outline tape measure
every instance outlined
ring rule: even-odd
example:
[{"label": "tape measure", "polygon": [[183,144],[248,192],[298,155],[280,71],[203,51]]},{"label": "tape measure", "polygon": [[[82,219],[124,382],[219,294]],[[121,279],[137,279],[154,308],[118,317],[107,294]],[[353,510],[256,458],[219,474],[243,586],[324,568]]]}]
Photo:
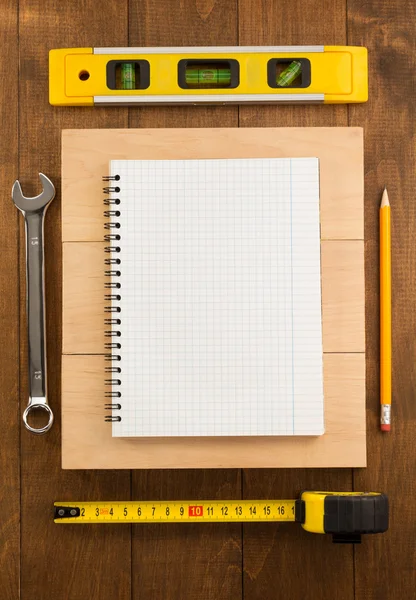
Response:
[{"label": "tape measure", "polygon": [[363,533],[382,533],[388,529],[389,508],[387,495],[379,493],[341,492],[319,492],[303,491],[297,500],[250,500],[170,501],[58,502],[54,503],[54,521],[61,524],[126,523],[196,523],[263,522],[299,522],[305,530],[314,533],[332,533],[334,542],[359,542]]},{"label": "tape measure", "polygon": [[363,47],[345,46],[250,46],[246,47],[120,48],[79,48],[51,50],[49,56],[49,100],[52,105],[82,105],[188,104],[301,103],[347,103],[366,102],[368,95],[367,49]]}]

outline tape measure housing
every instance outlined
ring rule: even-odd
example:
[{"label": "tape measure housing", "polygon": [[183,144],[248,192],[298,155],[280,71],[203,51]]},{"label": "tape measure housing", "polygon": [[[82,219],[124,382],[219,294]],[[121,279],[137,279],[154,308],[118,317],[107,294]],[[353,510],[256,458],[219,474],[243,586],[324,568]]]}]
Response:
[{"label": "tape measure housing", "polygon": [[304,491],[297,500],[245,500],[181,501],[73,502],[56,502],[54,512],[56,523],[88,524],[97,523],[180,523],[261,522],[299,522],[306,531],[314,533],[332,533],[338,542],[359,541],[362,533],[382,533],[388,529],[388,499],[384,494],[376,493],[344,492],[318,492]]}]

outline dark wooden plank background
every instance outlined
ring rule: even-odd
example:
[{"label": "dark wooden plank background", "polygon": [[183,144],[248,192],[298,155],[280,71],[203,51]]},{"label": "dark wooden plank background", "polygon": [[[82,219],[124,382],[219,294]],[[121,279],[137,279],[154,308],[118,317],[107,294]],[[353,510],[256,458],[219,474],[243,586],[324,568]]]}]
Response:
[{"label": "dark wooden plank background", "polygon": [[[257,0],[120,0],[116,1],[74,0],[57,4],[55,0],[2,0],[0,7],[0,111],[3,130],[0,142],[2,201],[0,205],[0,233],[2,242],[1,297],[0,302],[2,362],[0,373],[0,415],[2,427],[0,461],[0,597],[5,600],[86,600],[240,600],[298,599],[375,600],[413,599],[416,594],[415,558],[416,520],[415,490],[416,350],[416,210],[414,202],[416,178],[415,140],[416,4],[411,0]],[[62,128],[120,127],[297,126],[344,126],[348,124],[365,127],[367,389],[368,469],[355,470],[244,470],[71,472],[60,469],[60,424],[61,266],[59,222],[60,132]],[[366,44],[370,53],[370,101],[362,106],[257,107],[55,108],[48,106],[47,52],[52,47],[183,45],[318,44]],[[309,535],[292,525],[244,525],[117,527],[57,527],[52,523],[51,506],[55,499],[291,497],[303,488],[340,490],[361,489],[386,491],[391,498],[391,530],[385,535],[365,538],[361,547],[333,546],[327,537]],[[21,427],[21,415],[27,399],[23,224],[9,198],[12,182],[19,176],[28,195],[37,191],[37,171],[45,171],[57,184],[58,196],[49,210],[46,227],[47,309],[50,401],[58,418],[52,431],[42,438],[33,437]],[[393,208],[394,431],[388,437],[378,432],[378,204],[383,185],[387,183]]]}]

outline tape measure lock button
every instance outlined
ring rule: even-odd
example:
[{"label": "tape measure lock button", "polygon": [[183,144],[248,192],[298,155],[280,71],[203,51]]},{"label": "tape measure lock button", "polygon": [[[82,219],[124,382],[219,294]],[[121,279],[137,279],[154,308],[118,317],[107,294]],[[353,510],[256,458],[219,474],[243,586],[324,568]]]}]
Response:
[{"label": "tape measure lock button", "polygon": [[295,522],[302,524],[305,522],[305,502],[300,498],[296,500],[295,501]]}]

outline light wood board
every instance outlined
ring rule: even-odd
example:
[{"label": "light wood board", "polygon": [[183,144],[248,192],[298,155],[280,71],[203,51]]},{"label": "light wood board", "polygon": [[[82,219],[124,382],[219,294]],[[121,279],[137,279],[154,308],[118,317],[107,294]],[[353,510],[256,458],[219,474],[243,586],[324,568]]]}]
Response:
[{"label": "light wood board", "polygon": [[[308,467],[357,467],[366,465],[365,402],[363,167],[363,142],[361,128],[280,128],[224,129],[68,130],[62,133],[63,336],[62,382],[62,468],[89,468]],[[149,159],[275,157],[295,157],[316,156],[320,159],[321,249],[325,414],[325,434],[318,437],[162,438],[112,438],[110,425],[104,423],[104,276],[102,178],[108,171],[110,159]]]}]

